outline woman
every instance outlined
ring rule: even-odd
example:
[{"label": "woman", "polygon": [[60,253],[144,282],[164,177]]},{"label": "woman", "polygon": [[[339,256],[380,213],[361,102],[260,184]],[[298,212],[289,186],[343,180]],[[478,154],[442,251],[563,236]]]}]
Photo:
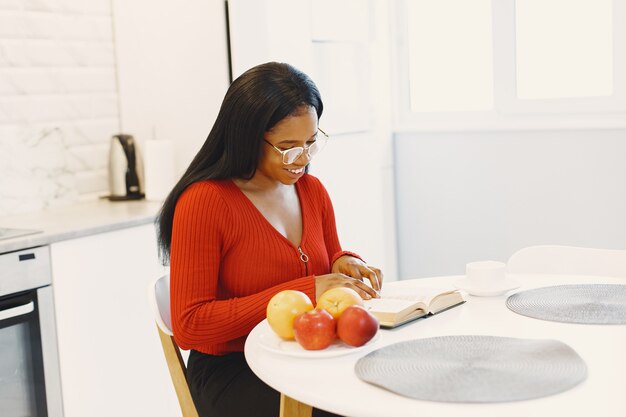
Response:
[{"label": "woman", "polygon": [[[164,261],[170,260],[172,324],[175,339],[182,349],[191,349],[188,365],[188,374],[191,393],[201,416],[278,416],[279,394],[256,377],[247,366],[243,353],[245,339],[252,329],[265,318],[266,307],[271,297],[280,291],[288,289],[303,291],[313,300],[331,287],[342,286],[354,289],[364,298],[376,297],[382,283],[382,275],[379,269],[367,265],[354,253],[342,251],[338,240],[332,205],[326,190],[316,178],[307,174],[308,163],[321,148],[326,136],[317,126],[323,110],[320,94],[310,78],[286,63],[267,63],[248,70],[230,85],[209,136],[183,176],[165,201],[158,220],[159,242]],[[314,415],[329,415],[315,409]]]}]

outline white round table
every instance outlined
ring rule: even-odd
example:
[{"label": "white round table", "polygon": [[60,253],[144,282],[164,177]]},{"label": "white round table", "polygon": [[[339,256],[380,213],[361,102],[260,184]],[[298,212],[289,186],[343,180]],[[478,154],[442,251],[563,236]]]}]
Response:
[{"label": "white round table", "polygon": [[[245,347],[245,356],[252,370],[265,382],[285,395],[299,402],[346,416],[363,417],[424,416],[502,417],[553,416],[586,417],[592,416],[613,417],[626,417],[626,325],[585,325],[545,321],[519,315],[509,310],[505,304],[506,297],[515,292],[533,288],[554,285],[592,283],[626,284],[626,280],[617,278],[561,275],[517,275],[509,277],[520,282],[521,287],[504,295],[493,297],[477,297],[466,294],[466,303],[426,319],[421,319],[392,330],[380,330],[380,336],[372,345],[343,356],[320,358],[298,358],[271,351],[262,346],[259,339],[269,328],[265,320],[249,334]],[[552,396],[524,401],[484,404],[464,404],[421,401],[401,396],[361,381],[355,376],[354,367],[357,360],[371,351],[399,341],[446,335],[486,335],[538,339],[556,339],[568,344],[583,358],[588,368],[588,378],[572,389]],[[385,285],[397,287],[450,287],[459,276],[447,276],[392,282]],[[283,416],[300,414],[284,409]]]}]

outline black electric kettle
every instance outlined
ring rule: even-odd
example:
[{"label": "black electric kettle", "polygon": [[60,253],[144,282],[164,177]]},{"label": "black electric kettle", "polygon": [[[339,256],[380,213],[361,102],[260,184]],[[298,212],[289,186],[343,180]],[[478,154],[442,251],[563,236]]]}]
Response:
[{"label": "black electric kettle", "polygon": [[109,158],[109,185],[110,191],[109,200],[114,201],[136,200],[144,198],[143,189],[143,171],[141,158],[132,135],[122,134],[112,136],[110,145]]}]

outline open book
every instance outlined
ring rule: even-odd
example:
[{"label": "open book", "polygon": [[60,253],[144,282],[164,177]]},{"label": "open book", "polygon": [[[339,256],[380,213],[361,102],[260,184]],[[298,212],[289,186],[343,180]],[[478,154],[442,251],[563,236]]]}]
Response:
[{"label": "open book", "polygon": [[381,293],[381,298],[365,300],[363,306],[379,319],[381,327],[388,328],[392,328],[424,316],[433,315],[465,302],[461,293],[456,289],[442,289],[426,287],[416,287],[412,288],[395,288],[387,290],[383,289]]}]

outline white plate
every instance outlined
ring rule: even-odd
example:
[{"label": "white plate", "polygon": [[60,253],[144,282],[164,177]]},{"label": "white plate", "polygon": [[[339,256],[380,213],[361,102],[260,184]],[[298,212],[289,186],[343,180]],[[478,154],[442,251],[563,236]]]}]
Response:
[{"label": "white plate", "polygon": [[455,281],[454,284],[456,287],[465,291],[471,295],[478,296],[488,297],[493,296],[497,296],[502,295],[514,289],[519,288],[520,284],[516,281],[505,279],[499,286],[490,288],[480,288],[472,287],[467,278],[462,278]]},{"label": "white plate", "polygon": [[282,339],[273,332],[269,326],[263,326],[258,339],[261,347],[269,351],[280,354],[294,357],[307,358],[324,358],[340,356],[354,353],[372,345],[380,338],[380,329],[373,339],[368,342],[364,345],[359,347],[352,347],[342,342],[338,339],[325,349],[319,350],[306,350],[295,341],[287,341]]}]

